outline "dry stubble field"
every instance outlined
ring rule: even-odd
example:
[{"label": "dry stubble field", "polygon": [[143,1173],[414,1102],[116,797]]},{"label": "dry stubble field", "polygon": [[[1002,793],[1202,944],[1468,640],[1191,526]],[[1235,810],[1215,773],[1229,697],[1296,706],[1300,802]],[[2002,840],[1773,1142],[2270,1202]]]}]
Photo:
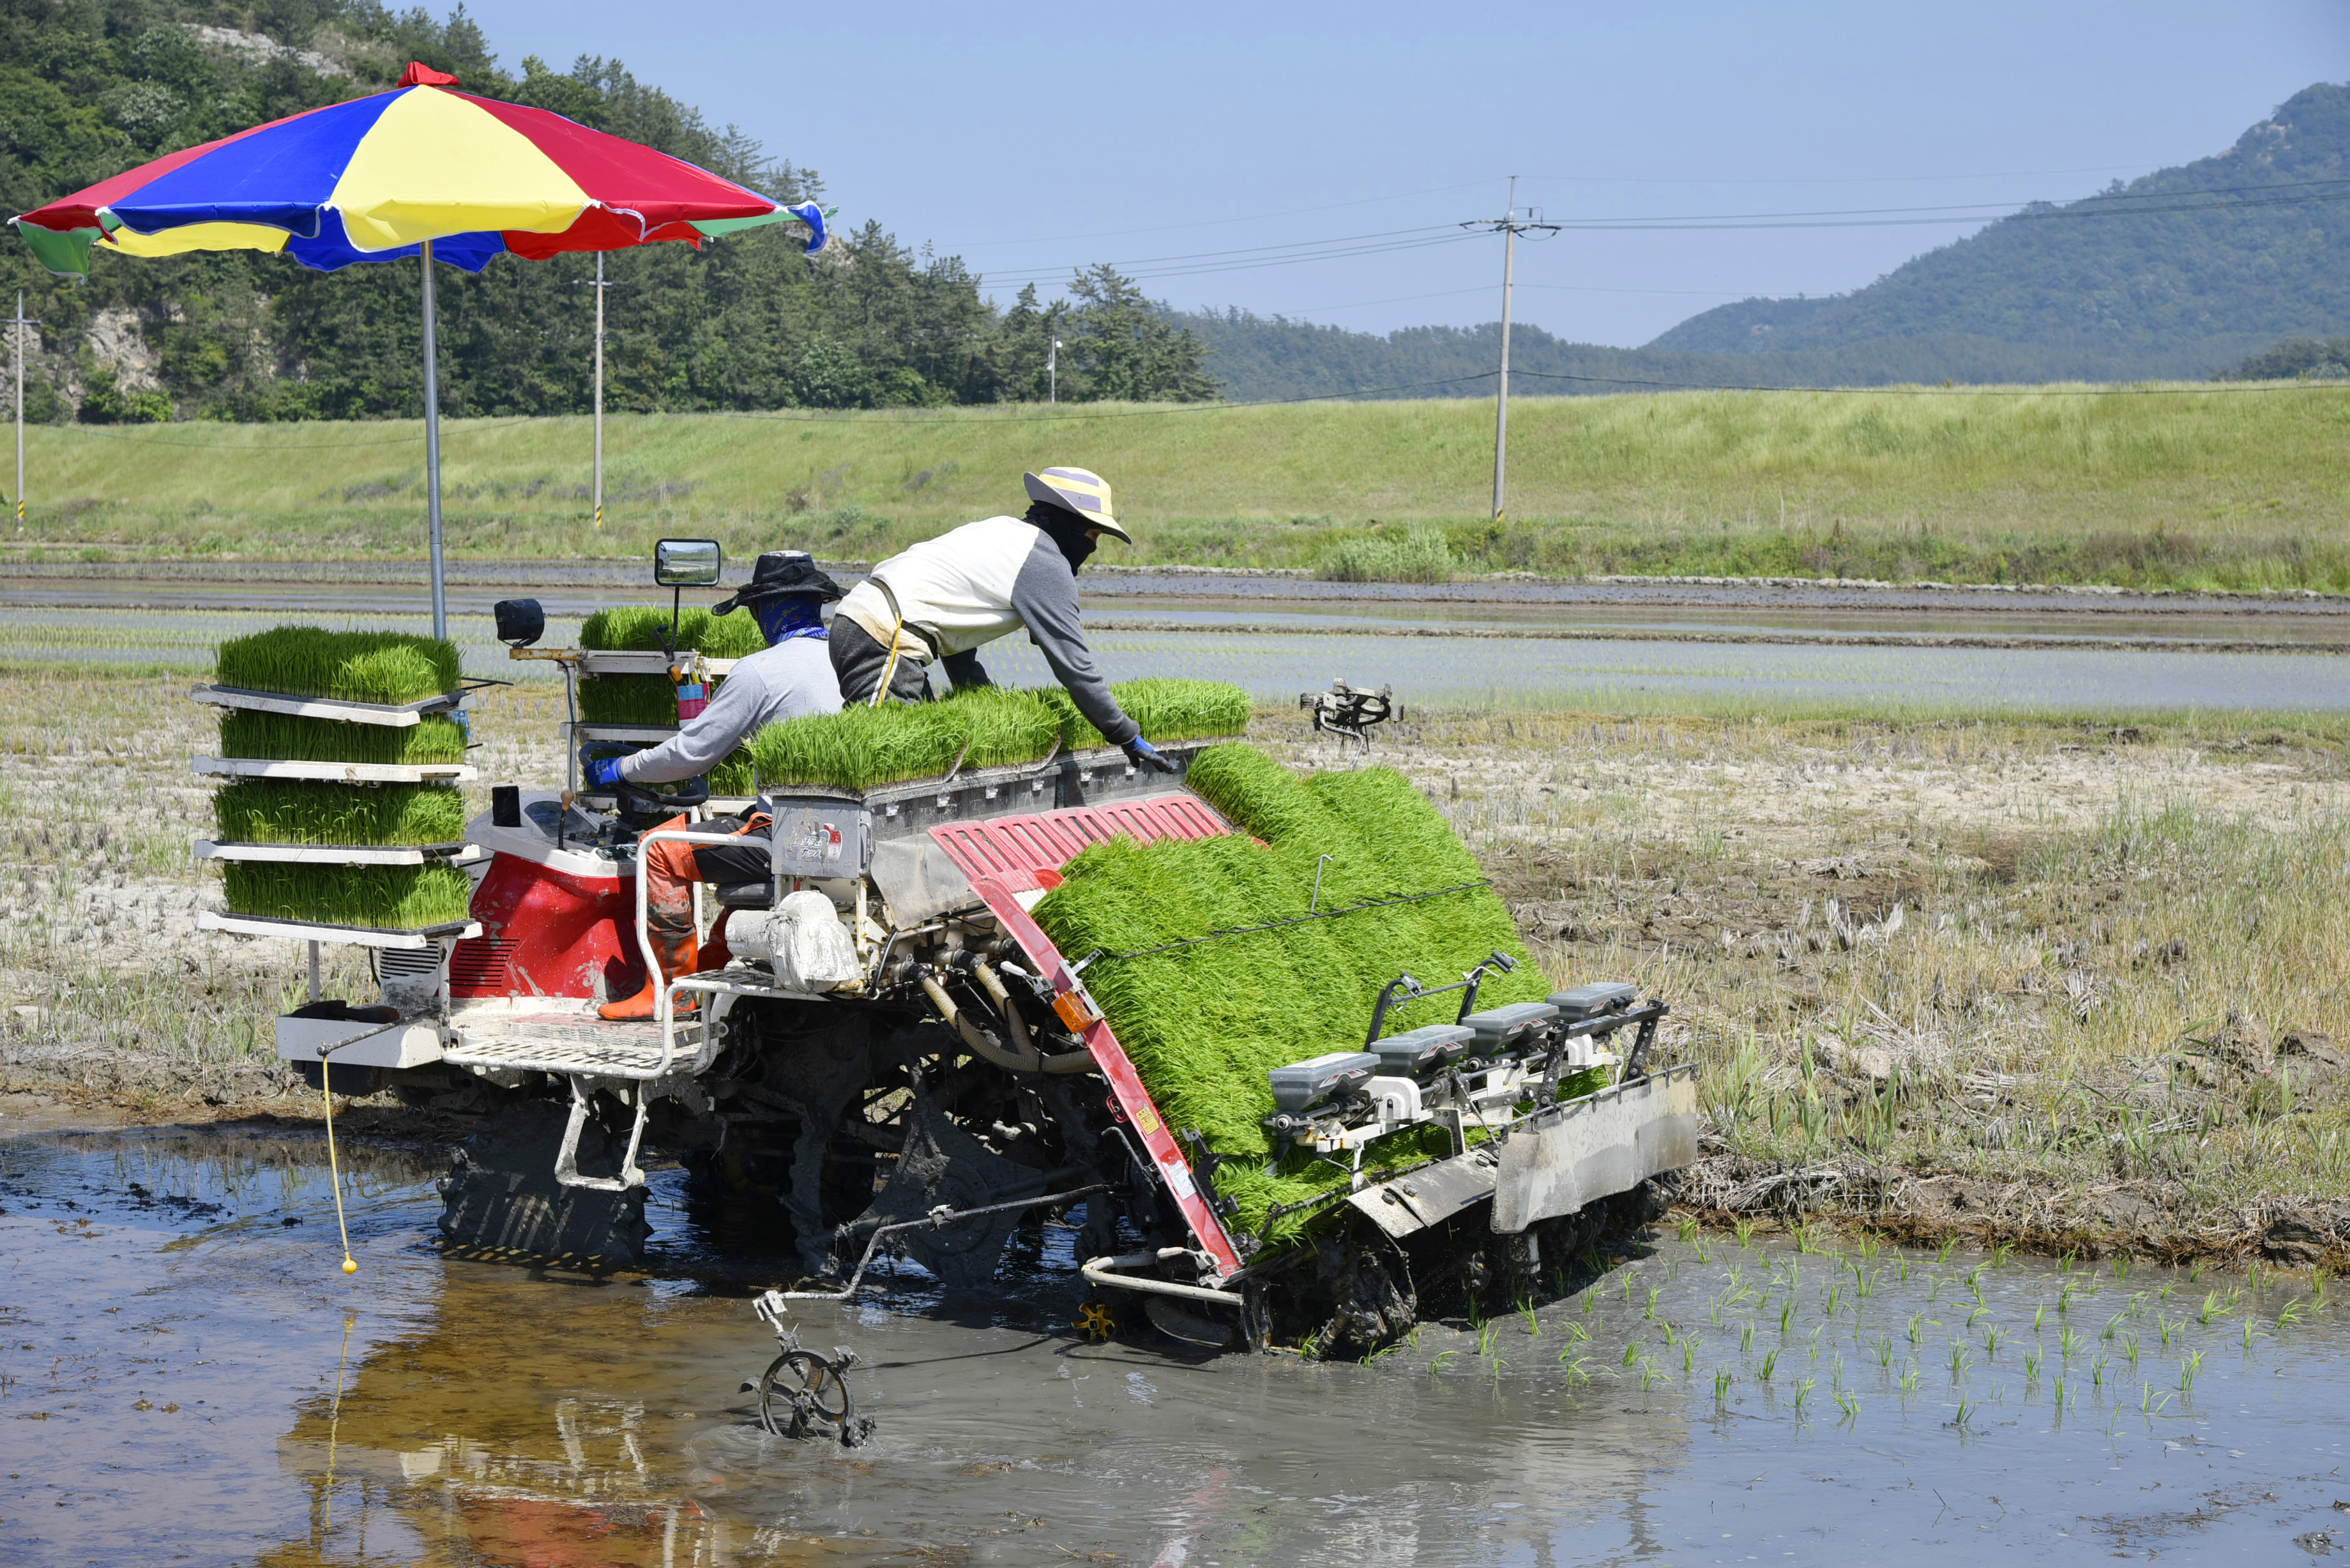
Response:
[{"label": "dry stubble field", "polygon": [[[1369,760],[1402,767],[1477,848],[1555,981],[1628,978],[1673,1002],[1667,1054],[1701,1064],[1708,1158],[1684,1182],[1684,1201],[1723,1221],[1800,1226],[1825,1215],[1918,1239],[1961,1234],[2042,1250],[2314,1262],[2350,1251],[2350,775],[2336,730],[2210,720],[2118,730],[2074,723],[1846,721],[1439,714],[1383,737]],[[51,1091],[68,1085],[182,1116],[192,1096],[304,1113],[267,1055],[266,1020],[300,995],[298,949],[193,931],[208,882],[186,847],[209,826],[206,789],[187,769],[214,728],[179,677],[94,676],[43,666],[0,674],[0,1077]],[[557,777],[555,687],[492,690],[476,708],[483,783]],[[1295,766],[1351,765],[1351,755],[1269,711],[1252,736]],[[358,995],[366,980],[348,953],[331,961],[329,993]]]}]

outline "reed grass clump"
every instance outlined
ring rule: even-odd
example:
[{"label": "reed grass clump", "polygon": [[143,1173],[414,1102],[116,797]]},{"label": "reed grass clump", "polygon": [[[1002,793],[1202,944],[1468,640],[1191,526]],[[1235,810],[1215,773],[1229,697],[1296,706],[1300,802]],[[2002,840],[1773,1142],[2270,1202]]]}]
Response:
[{"label": "reed grass clump", "polygon": [[[678,723],[675,690],[664,675],[592,675],[579,683],[580,717],[590,723],[660,726]],[[590,615],[581,625],[580,647],[596,650],[661,651],[671,628],[671,607],[638,605],[608,607]],[[713,659],[741,659],[758,651],[766,645],[754,618],[746,612],[714,618],[705,607],[691,607],[677,613],[675,651],[697,650]]]},{"label": "reed grass clump", "polygon": [[451,717],[426,714],[414,726],[396,727],[230,709],[222,711],[220,725],[221,753],[224,757],[411,765],[463,762],[467,742],[466,731]]},{"label": "reed grass clump", "polygon": [[[847,708],[837,714],[803,717],[766,727],[746,747],[763,784],[802,784],[860,790],[943,774],[960,761],[964,769],[1022,764],[1041,760],[1055,751],[1100,746],[1103,737],[1080,717],[1064,691],[976,687],[933,703]],[[1184,740],[1239,732],[1246,724],[1251,704],[1241,689],[1215,682],[1148,679],[1114,687],[1112,692],[1154,739]],[[1166,722],[1154,731],[1153,717]]]},{"label": "reed grass clump", "polygon": [[261,862],[227,862],[224,867],[224,895],[230,910],[244,915],[359,927],[406,930],[466,919],[473,884],[462,871],[438,863],[414,867],[337,867]]},{"label": "reed grass clump", "polygon": [[467,821],[462,794],[452,786],[411,784],[354,785],[246,779],[223,786],[213,797],[218,838],[224,842],[388,846],[453,843],[463,839]]},{"label": "reed grass clump", "polygon": [[[1275,1206],[1297,1203],[1347,1184],[1346,1172],[1294,1151],[1269,1171],[1274,1145],[1260,1122],[1274,1110],[1267,1071],[1329,1051],[1359,1048],[1378,991],[1407,969],[1430,985],[1453,981],[1497,948],[1522,961],[1517,972],[1487,976],[1480,1005],[1541,999],[1550,987],[1520,943],[1506,909],[1480,878],[1475,861],[1403,776],[1384,767],[1299,778],[1252,746],[1229,743],[1204,751],[1191,768],[1191,784],[1244,831],[1198,842],[1114,840],[1087,849],[1064,869],[1065,882],[1036,906],[1035,918],[1065,954],[1122,953],[1308,913],[1319,857],[1326,854],[1318,909],[1334,911],[1365,900],[1459,888],[1438,897],[1214,940],[1167,952],[1097,958],[1086,979],[1170,1126],[1200,1128],[1213,1151],[1231,1157],[1215,1176],[1219,1193],[1238,1202],[1237,1226],[1256,1231]],[[1450,1152],[1449,1135],[1440,1130],[1399,1135],[1377,1147],[1374,1161],[1408,1164]],[[1459,994],[1396,1008],[1388,1024],[1391,1033],[1452,1018]],[[1271,1234],[1286,1234],[1300,1221],[1282,1220]]]},{"label": "reed grass clump", "polygon": [[390,632],[335,631],[309,626],[285,626],[223,642],[216,652],[215,679],[221,685],[298,697],[400,705],[459,690],[463,660],[453,641]]}]

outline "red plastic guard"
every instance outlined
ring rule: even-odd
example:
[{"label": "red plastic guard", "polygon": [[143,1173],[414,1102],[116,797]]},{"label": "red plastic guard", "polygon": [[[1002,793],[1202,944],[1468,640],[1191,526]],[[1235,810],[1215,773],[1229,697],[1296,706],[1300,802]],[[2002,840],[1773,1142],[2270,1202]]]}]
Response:
[{"label": "red plastic guard", "polygon": [[1164,837],[1195,840],[1232,833],[1231,826],[1197,795],[1172,791],[1161,795],[933,826],[928,831],[975,885],[982,877],[994,879],[1014,892],[1035,891],[1053,884],[1039,872],[1055,872],[1088,846],[1123,834],[1145,844]]},{"label": "red plastic guard", "polygon": [[[1139,799],[933,826],[931,835],[972,880],[974,889],[1057,995],[1083,988],[1052,942],[1034,921],[1017,897],[1057,884],[1059,869],[1088,845],[1125,834],[1145,844],[1165,836],[1194,841],[1234,831],[1222,816],[1194,794],[1174,792]],[[1138,1135],[1200,1245],[1215,1262],[1217,1279],[1230,1278],[1243,1264],[1219,1218],[1200,1190],[1188,1161],[1107,1021],[1097,1021],[1084,1033],[1083,1042],[1112,1089],[1113,1106]]]}]

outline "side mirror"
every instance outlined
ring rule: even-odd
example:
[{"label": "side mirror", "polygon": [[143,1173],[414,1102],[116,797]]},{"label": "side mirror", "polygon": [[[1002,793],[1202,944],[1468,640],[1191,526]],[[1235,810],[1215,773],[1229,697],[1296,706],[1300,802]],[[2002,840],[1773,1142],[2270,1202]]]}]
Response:
[{"label": "side mirror", "polygon": [[494,607],[496,639],[511,648],[517,649],[534,645],[544,635],[546,622],[542,606],[536,599],[499,600]]},{"label": "side mirror", "polygon": [[723,550],[716,540],[671,538],[656,542],[654,578],[658,586],[677,587],[714,586],[720,582],[723,566]]}]

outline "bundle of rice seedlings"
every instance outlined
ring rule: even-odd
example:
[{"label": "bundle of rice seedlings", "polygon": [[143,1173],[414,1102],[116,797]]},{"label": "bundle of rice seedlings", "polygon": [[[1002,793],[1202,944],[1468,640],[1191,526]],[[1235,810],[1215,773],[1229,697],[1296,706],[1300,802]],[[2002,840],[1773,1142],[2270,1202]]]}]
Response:
[{"label": "bundle of rice seedlings", "polygon": [[[1453,981],[1496,948],[1522,961],[1518,972],[1486,977],[1480,1005],[1540,999],[1549,990],[1492,890],[1479,888],[1132,958],[1097,958],[1086,979],[1170,1126],[1201,1128],[1213,1150],[1234,1158],[1217,1172],[1219,1192],[1238,1201],[1237,1225],[1254,1231],[1274,1206],[1297,1202],[1347,1183],[1346,1173],[1296,1152],[1268,1174],[1273,1145],[1259,1124],[1273,1109],[1268,1070],[1333,1050],[1359,1049],[1378,990],[1406,970],[1430,985]],[[1065,953],[1124,952],[1307,913],[1322,854],[1321,909],[1475,881],[1477,867],[1432,807],[1392,770],[1372,769],[1301,780],[1251,747],[1228,744],[1201,753],[1190,781],[1248,834],[1195,842],[1117,840],[1090,848],[1064,868],[1064,882],[1035,907],[1035,917]],[[1394,1166],[1449,1153],[1448,1134],[1424,1129],[1378,1144],[1372,1158]],[[1452,1018],[1460,1002],[1458,992],[1390,1012],[1390,1033]]]},{"label": "bundle of rice seedlings", "polygon": [[373,786],[245,779],[218,789],[213,801],[219,839],[228,842],[354,846],[398,846],[450,843],[463,840],[467,820],[461,792],[451,786],[408,784]]},{"label": "bundle of rice seedlings", "polygon": [[[670,726],[678,722],[674,688],[663,675],[588,676],[579,683],[580,717],[588,723]],[[588,617],[582,626],[579,646],[587,649],[660,651],[671,626],[671,607],[665,606],[623,606],[602,609]],[[678,613],[675,650],[698,650],[712,658],[741,659],[766,646],[753,616],[744,611],[714,618],[705,607],[691,607]]]},{"label": "bundle of rice seedlings", "polygon": [[[1079,749],[1106,743],[1060,688],[1025,690],[979,687],[961,691],[935,703],[851,708],[837,714],[802,718],[766,727],[747,747],[758,779],[767,785],[804,784],[862,790],[942,774],[961,759],[964,769],[1023,764],[1043,759],[1056,748]],[[1177,741],[1236,732],[1245,726],[1250,706],[1244,691],[1221,683],[1144,680],[1112,688],[1152,738]]]},{"label": "bundle of rice seedlings", "polygon": [[[1139,725],[1143,735],[1156,743],[1237,735],[1245,730],[1252,705],[1246,691],[1227,683],[1168,678],[1148,678],[1117,684],[1111,689],[1122,710]],[[1098,747],[1108,743],[1097,728],[1083,717],[1065,689],[1041,688],[1037,693],[1062,716],[1064,744],[1072,750]]]},{"label": "bundle of rice seedlings", "polygon": [[399,727],[300,717],[229,708],[221,712],[221,754],[226,757],[281,760],[413,764],[463,762],[466,744],[465,730],[451,717],[425,714],[415,726]]},{"label": "bundle of rice seedlings", "polygon": [[262,862],[226,862],[223,867],[225,900],[232,912],[252,916],[403,930],[465,919],[473,886],[463,872],[439,863],[414,867],[337,867]]},{"label": "bundle of rice seedlings", "polygon": [[309,626],[286,626],[223,642],[216,653],[215,680],[224,686],[302,697],[400,705],[457,691],[461,683],[463,660],[453,641],[390,632],[335,631]]}]

